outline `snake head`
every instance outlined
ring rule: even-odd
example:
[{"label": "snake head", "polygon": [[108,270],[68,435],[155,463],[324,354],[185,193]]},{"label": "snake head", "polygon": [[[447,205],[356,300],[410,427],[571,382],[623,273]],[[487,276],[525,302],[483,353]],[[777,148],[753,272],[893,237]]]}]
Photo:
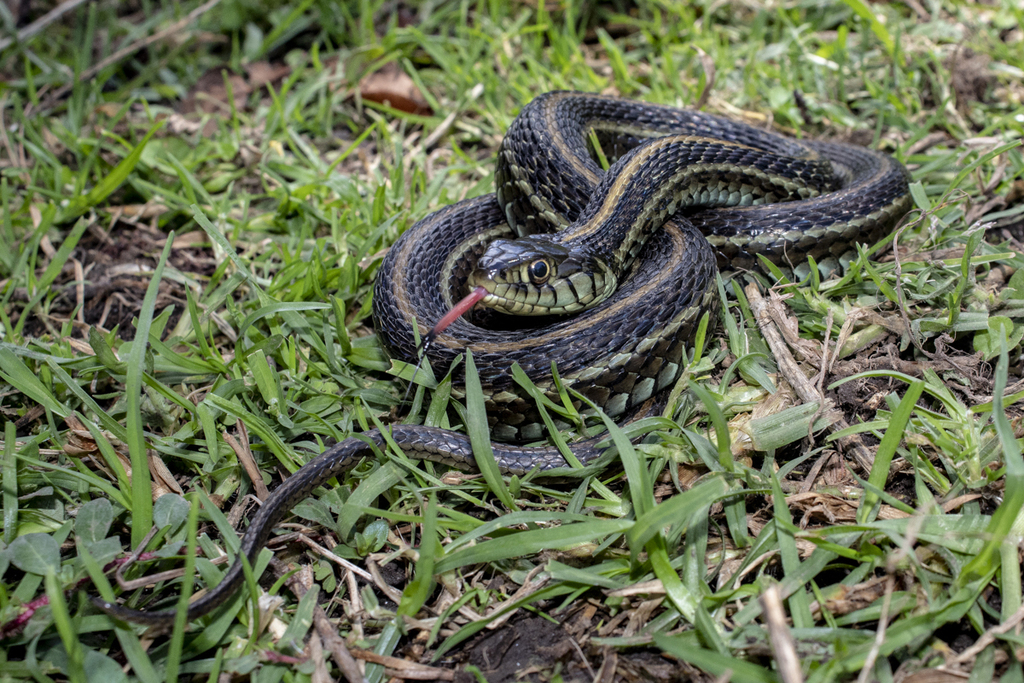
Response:
[{"label": "snake head", "polygon": [[482,300],[483,305],[503,313],[514,315],[554,315],[580,312],[595,305],[615,291],[617,279],[614,273],[599,259],[583,252],[571,250],[545,236],[536,235],[513,240],[495,240],[478,260],[476,268],[470,275],[468,283],[470,288],[482,287],[488,291]]}]

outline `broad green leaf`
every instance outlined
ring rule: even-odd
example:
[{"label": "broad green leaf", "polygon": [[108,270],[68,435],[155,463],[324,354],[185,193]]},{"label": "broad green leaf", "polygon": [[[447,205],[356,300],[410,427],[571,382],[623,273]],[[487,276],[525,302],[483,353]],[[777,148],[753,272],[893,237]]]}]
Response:
[{"label": "broad green leaf", "polygon": [[1018,346],[1024,337],[1024,325],[1015,325],[1009,317],[1001,316],[991,316],[988,320],[988,326],[987,331],[976,333],[973,338],[974,350],[983,354],[987,361],[999,355],[1000,351],[1000,345],[1004,337],[1008,340],[1007,347],[1012,349]]},{"label": "broad green leaf", "polygon": [[12,564],[26,572],[42,576],[56,574],[60,569],[60,547],[56,540],[49,534],[37,533],[31,533],[19,537],[10,544],[6,552]]},{"label": "broad green leaf", "polygon": [[86,503],[80,507],[75,520],[75,533],[82,541],[91,544],[105,539],[112,523],[114,515],[113,507],[106,498],[97,498]]},{"label": "broad green leaf", "polygon": [[153,510],[153,524],[158,529],[169,527],[172,532],[178,528],[187,518],[190,506],[188,502],[178,494],[168,493],[155,500]]}]

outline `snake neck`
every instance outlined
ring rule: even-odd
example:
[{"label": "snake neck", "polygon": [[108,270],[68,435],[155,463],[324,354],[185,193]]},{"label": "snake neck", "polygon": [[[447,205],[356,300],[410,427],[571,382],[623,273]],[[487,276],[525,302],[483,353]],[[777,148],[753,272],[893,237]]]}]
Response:
[{"label": "snake neck", "polygon": [[677,213],[689,209],[756,205],[811,198],[835,187],[837,181],[830,162],[813,159],[794,159],[744,145],[690,135],[672,135],[652,140],[632,150],[615,163],[597,187],[590,202],[576,221],[555,235],[532,235],[515,240],[498,240],[485,251],[469,280],[469,286],[488,291],[481,303],[500,312],[515,315],[542,315],[575,313],[599,304],[610,296],[629,271],[648,239]]}]

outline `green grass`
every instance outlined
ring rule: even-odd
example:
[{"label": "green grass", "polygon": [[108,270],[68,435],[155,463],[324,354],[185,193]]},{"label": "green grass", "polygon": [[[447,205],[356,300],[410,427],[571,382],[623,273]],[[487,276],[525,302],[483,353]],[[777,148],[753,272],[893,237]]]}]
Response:
[{"label": "green grass", "polygon": [[[460,669],[475,635],[512,610],[543,613],[569,625],[596,610],[577,643],[595,671],[613,647],[625,672],[643,652],[663,652],[711,676],[778,681],[760,595],[777,585],[806,681],[854,680],[865,667],[877,681],[946,662],[978,679],[1022,680],[1012,629],[957,663],[954,653],[1021,609],[1021,434],[1024,187],[1024,13],[1015,2],[908,4],[846,2],[778,4],[759,12],[749,3],[661,3],[575,7],[477,2],[400,7],[379,2],[260,4],[226,0],[191,22],[196,3],[87,3],[38,35],[0,51],[0,300],[0,417],[4,422],[0,556],[0,680],[215,680],[223,672],[265,681],[310,679],[307,642],[316,599],[350,647]],[[401,579],[390,594],[296,543],[273,548],[291,568],[309,567],[320,592],[300,602],[268,568],[268,552],[252,568],[259,581],[201,625],[151,639],[141,628],[114,623],[87,604],[105,565],[144,544],[151,557],[125,570],[126,581],[186,565],[187,545],[199,546],[191,592],[216,583],[224,567],[210,560],[237,545],[235,509],[254,490],[226,436],[248,444],[270,488],[332,441],[394,419],[404,393],[368,328],[371,285],[383,251],[413,222],[452,202],[491,191],[496,147],[518,109],[539,92],[563,87],[684,106],[706,97],[705,109],[803,136],[847,139],[886,150],[909,165],[915,210],[899,234],[899,262],[862,260],[842,277],[782,286],[802,339],[839,357],[823,384],[851,426],[805,440],[811,419],[829,421],[778,386],[777,364],[739,287],[726,283],[724,323],[709,331],[679,385],[673,414],[646,422],[653,435],[634,447],[615,429],[621,460],[572,482],[458,476],[394,452],[363,464],[295,510],[303,532],[361,568],[384,566]],[[360,98],[360,79],[388,64],[413,79],[431,111],[412,115]],[[446,367],[419,374],[411,420],[460,427]],[[846,436],[859,437],[876,459],[871,473],[824,462],[808,494],[800,488],[821,456]],[[173,606],[184,586],[176,578],[116,591],[131,607]],[[544,679],[593,679],[572,654],[540,664]],[[272,625],[255,618],[252,598],[267,592],[284,598]],[[244,91],[262,61],[289,68],[268,86]],[[109,56],[162,30],[168,34],[114,60]],[[210,113],[178,114],[190,93]],[[482,414],[469,400],[467,424],[480,426]],[[384,668],[371,663],[366,679],[382,681]]]}]

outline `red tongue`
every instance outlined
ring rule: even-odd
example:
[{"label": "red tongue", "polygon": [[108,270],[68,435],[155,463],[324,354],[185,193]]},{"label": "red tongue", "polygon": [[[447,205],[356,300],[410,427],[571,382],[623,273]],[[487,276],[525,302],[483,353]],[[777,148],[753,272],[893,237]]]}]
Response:
[{"label": "red tongue", "polygon": [[486,296],[488,292],[484,287],[476,287],[473,291],[459,302],[441,318],[425,337],[423,341],[423,346],[425,347],[432,343],[436,337],[440,334],[458,318],[470,310],[475,304]]}]

